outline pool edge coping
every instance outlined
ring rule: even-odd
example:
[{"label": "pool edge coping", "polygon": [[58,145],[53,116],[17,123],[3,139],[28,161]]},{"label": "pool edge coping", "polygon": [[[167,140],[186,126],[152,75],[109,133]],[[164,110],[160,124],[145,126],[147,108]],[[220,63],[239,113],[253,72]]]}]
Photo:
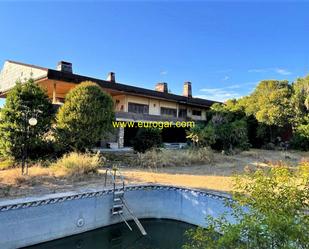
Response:
[{"label": "pool edge coping", "polygon": [[[95,188],[89,188],[81,189],[74,191],[68,191],[49,194],[38,196],[23,197],[14,199],[2,200],[0,202],[0,212],[3,212],[11,210],[21,209],[40,206],[61,202],[80,199],[97,197],[114,193],[113,192],[113,188],[99,187]],[[215,199],[232,199],[231,194],[208,190],[203,190],[191,188],[170,185],[156,184],[135,184],[133,185],[128,185],[125,187],[125,191],[144,190],[168,190],[194,193],[198,195],[211,197]]]}]

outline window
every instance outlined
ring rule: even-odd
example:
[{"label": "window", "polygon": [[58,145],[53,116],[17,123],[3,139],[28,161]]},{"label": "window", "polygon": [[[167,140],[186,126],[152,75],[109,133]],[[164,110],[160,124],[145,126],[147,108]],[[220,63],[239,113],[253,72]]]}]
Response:
[{"label": "window", "polygon": [[177,110],[172,108],[169,108],[161,107],[161,115],[171,116],[176,117],[177,115]]},{"label": "window", "polygon": [[187,116],[187,109],[179,109],[178,113],[178,117],[182,118],[186,118]]},{"label": "window", "polygon": [[149,106],[147,105],[140,104],[134,103],[130,103],[129,101],[128,106],[128,112],[137,113],[145,114],[149,114]]},{"label": "window", "polygon": [[192,115],[197,116],[201,116],[202,115],[202,111],[200,110],[192,110]]}]

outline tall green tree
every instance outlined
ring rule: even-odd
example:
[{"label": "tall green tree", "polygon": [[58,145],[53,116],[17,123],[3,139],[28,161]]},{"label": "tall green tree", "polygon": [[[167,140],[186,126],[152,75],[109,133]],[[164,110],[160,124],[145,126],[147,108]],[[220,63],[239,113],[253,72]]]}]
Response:
[{"label": "tall green tree", "polygon": [[252,94],[246,99],[245,104],[245,110],[248,115],[254,115],[258,121],[264,124],[271,126],[278,126],[282,127],[288,124],[293,113],[291,104],[290,99],[292,95],[292,88],[288,81],[270,80],[261,81]]},{"label": "tall green tree", "polygon": [[61,147],[66,151],[83,151],[92,147],[109,132],[113,130],[112,123],[114,116],[113,107],[114,105],[111,96],[103,91],[96,83],[87,81],[80,84],[74,88],[67,94],[64,105],[61,106],[56,117],[56,132],[58,141]]},{"label": "tall green tree", "polygon": [[304,118],[309,115],[309,74],[307,77],[303,78],[299,78],[292,84],[293,92],[292,101],[293,111],[294,121],[296,126],[303,121]]},{"label": "tall green tree", "polygon": [[295,148],[305,150],[309,150],[309,76],[297,79],[292,85],[293,89],[292,103],[293,109],[293,119],[292,117],[293,133],[292,146]]},{"label": "tall green tree", "polygon": [[[16,162],[24,161],[26,155],[33,158],[41,157],[39,148],[45,143],[44,135],[50,128],[53,117],[53,107],[45,91],[36,84],[32,79],[30,79],[24,83],[17,82],[15,86],[7,95],[5,104],[0,113],[0,151],[3,156],[13,158]],[[29,118],[36,118],[38,123],[34,126],[29,126]]]}]

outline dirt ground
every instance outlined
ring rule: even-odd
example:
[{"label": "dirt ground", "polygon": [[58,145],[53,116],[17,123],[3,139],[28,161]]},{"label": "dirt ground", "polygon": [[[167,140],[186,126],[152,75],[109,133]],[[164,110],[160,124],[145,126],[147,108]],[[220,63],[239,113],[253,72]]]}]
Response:
[{"label": "dirt ground", "polygon": [[[199,189],[204,189],[227,192],[232,191],[234,175],[243,173],[246,171],[252,171],[258,168],[270,167],[274,165],[287,165],[294,168],[301,160],[309,160],[309,152],[287,152],[260,150],[252,149],[233,156],[228,156],[217,153],[214,155],[215,161],[208,165],[177,167],[169,167],[154,169],[127,167],[123,167],[120,169],[125,178],[127,184],[132,184],[153,183],[187,187]],[[56,177],[49,172],[47,168],[33,167],[29,169],[29,176],[24,177],[20,175],[20,169],[12,169],[0,171],[0,199],[15,198],[22,196],[45,195],[43,194],[104,186],[104,169],[100,169],[98,175],[90,175],[79,178],[69,179]]]},{"label": "dirt ground", "polygon": [[244,151],[239,154],[231,156],[222,155],[218,153],[215,156],[215,161],[213,164],[187,167],[175,167],[156,169],[122,169],[122,171],[129,183],[154,183],[171,185],[187,187],[199,189],[229,192],[233,189],[233,180],[236,175],[242,174],[246,171],[253,171],[260,168],[270,167],[274,165],[285,165],[294,167],[302,160],[309,160],[309,152],[286,152],[251,149],[250,151]]}]

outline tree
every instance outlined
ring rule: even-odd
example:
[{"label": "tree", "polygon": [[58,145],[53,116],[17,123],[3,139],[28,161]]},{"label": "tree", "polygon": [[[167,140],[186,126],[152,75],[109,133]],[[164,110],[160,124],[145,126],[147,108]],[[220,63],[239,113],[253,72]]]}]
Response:
[{"label": "tree", "polygon": [[231,214],[235,222],[232,222],[224,215],[218,218],[207,217],[208,227],[191,230],[187,233],[191,241],[183,248],[210,249],[244,249],[248,248],[263,249],[303,249],[308,248],[309,242],[309,217],[307,213],[309,206],[309,165],[304,165],[295,172],[290,171],[288,168],[280,167],[273,168],[268,172],[260,170],[243,178],[238,178],[236,182],[236,192],[234,194],[234,201],[226,203],[232,210]]},{"label": "tree", "polygon": [[[0,113],[1,117],[0,130],[0,149],[3,156],[12,158],[18,162],[23,161],[22,171],[24,167],[25,157],[28,156],[32,158],[37,158],[41,155],[37,153],[39,148],[46,142],[44,139],[44,135],[50,128],[53,117],[53,107],[45,91],[38,86],[32,79],[30,79],[24,83],[17,82],[15,86],[7,95],[5,104]],[[29,119],[33,117],[37,119],[37,123],[34,127],[29,125]]]},{"label": "tree", "polygon": [[261,81],[254,91],[249,97],[246,102],[245,110],[248,115],[253,114],[258,121],[267,125],[272,126],[278,126],[282,127],[288,124],[292,115],[292,108],[290,102],[290,98],[292,94],[292,89],[288,82],[288,81],[269,80]]},{"label": "tree", "polygon": [[309,76],[297,79],[293,84],[293,90],[292,103],[294,112],[293,119],[293,133],[292,146],[297,149],[309,150]]},{"label": "tree", "polygon": [[309,113],[309,74],[307,77],[303,78],[298,78],[292,85],[293,90],[292,103],[294,114],[294,126],[296,126],[301,123],[302,123],[305,118],[308,117]]},{"label": "tree", "polygon": [[68,151],[74,150],[75,151],[84,151],[91,148],[109,132],[113,130],[112,123],[114,118],[113,103],[111,96],[103,92],[103,90],[95,83],[87,81],[81,83],[70,91],[67,95],[64,103],[59,110],[56,117],[56,131],[58,143],[63,150]]},{"label": "tree", "polygon": [[[256,126],[255,133],[261,142],[265,144],[269,142],[274,143],[276,137],[285,137],[285,140],[289,138],[292,132],[292,126],[293,108],[291,103],[292,87],[287,81],[271,80],[265,80],[260,82],[251,95],[241,98],[237,104],[243,106],[247,117],[254,116],[259,123],[257,127],[257,122],[252,122],[252,126]],[[252,131],[250,128],[250,134]]]}]

